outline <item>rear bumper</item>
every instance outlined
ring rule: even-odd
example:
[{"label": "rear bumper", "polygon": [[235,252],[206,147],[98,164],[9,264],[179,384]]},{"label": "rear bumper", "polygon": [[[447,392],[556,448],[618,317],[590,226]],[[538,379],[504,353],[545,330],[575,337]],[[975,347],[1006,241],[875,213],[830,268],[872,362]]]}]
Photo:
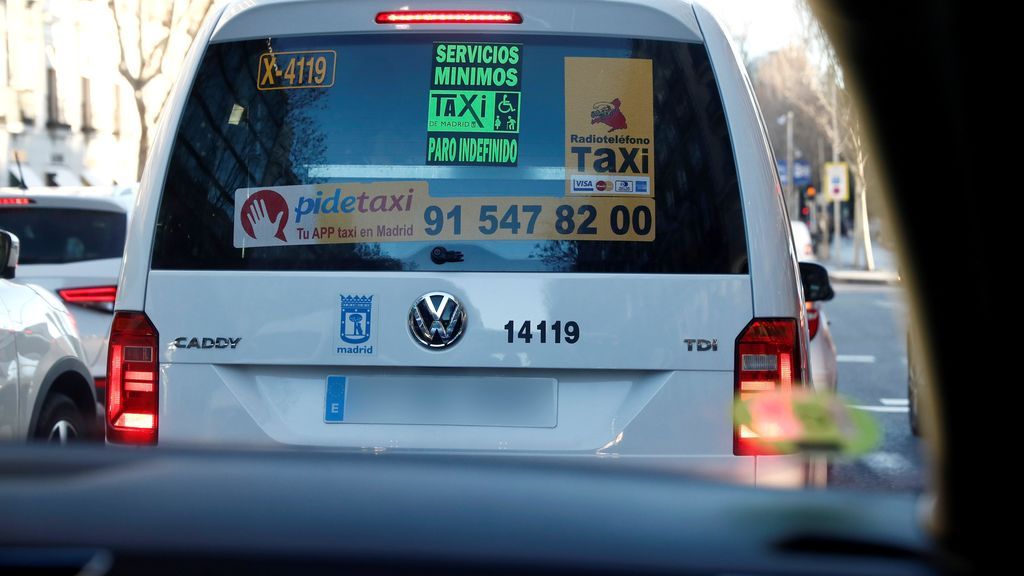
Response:
[{"label": "rear bumper", "polygon": [[[741,457],[732,455],[732,378],[729,372],[662,372],[561,370],[557,374],[539,370],[529,372],[534,378],[557,377],[556,420],[544,425],[440,425],[426,421],[378,423],[350,420],[348,409],[359,396],[347,395],[345,422],[325,423],[325,375],[336,368],[185,364],[161,364],[159,445],[179,447],[215,446],[313,449],[317,450],[518,455],[532,457],[601,459],[623,467],[639,467],[734,484],[797,488],[808,484],[807,461],[797,456]],[[430,399],[392,393],[387,398],[396,404],[435,405]],[[418,369],[393,369],[388,372],[395,378],[421,378],[435,372]],[[354,378],[381,372],[377,368],[344,368]],[[461,370],[460,377],[486,377],[490,371]]]}]

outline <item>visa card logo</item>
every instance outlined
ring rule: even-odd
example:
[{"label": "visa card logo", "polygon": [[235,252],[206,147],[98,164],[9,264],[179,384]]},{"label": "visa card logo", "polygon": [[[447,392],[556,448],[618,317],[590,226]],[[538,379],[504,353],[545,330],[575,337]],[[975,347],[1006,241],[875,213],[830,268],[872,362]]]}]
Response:
[{"label": "visa card logo", "polygon": [[600,176],[585,174],[572,174],[569,178],[569,189],[571,193],[579,194],[612,195],[648,195],[651,189],[649,177],[638,177],[622,176],[611,179],[605,179]]},{"label": "visa card logo", "polygon": [[591,192],[595,191],[595,180],[593,177],[579,176],[572,176],[572,192]]}]

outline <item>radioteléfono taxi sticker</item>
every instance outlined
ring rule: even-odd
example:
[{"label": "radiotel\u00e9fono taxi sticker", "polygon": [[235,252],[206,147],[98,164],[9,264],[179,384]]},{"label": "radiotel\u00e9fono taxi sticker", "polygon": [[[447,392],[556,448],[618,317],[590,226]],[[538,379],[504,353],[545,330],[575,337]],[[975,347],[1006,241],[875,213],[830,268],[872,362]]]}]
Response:
[{"label": "radiotel\u00e9fono taxi sticker", "polygon": [[654,197],[654,150],[652,61],[648,59],[565,57],[565,162],[567,195],[604,195]]}]

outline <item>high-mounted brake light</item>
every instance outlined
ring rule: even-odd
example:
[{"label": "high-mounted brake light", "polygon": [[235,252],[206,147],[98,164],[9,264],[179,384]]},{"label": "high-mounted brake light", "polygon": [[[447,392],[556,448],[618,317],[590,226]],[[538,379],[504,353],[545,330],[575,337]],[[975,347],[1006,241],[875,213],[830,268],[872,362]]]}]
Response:
[{"label": "high-mounted brake light", "polygon": [[158,422],[158,335],[155,328],[143,312],[117,312],[114,316],[109,339],[107,373],[106,436],[109,442],[140,445],[157,444]]},{"label": "high-mounted brake light", "polygon": [[35,203],[34,199],[23,197],[5,197],[0,199],[0,206],[7,205],[27,205]]},{"label": "high-mounted brake light", "polygon": [[[749,400],[759,394],[772,393],[790,393],[794,387],[802,385],[801,358],[796,319],[755,319],[749,323],[736,341],[735,376],[735,396],[737,401]],[[764,442],[777,433],[782,434],[782,423],[759,422],[756,430],[746,426],[736,426],[734,430],[734,455],[763,455],[779,453]]]},{"label": "high-mounted brake light", "polygon": [[521,15],[517,12],[503,11],[395,11],[391,12],[381,12],[376,15],[375,22],[379,24],[521,24],[523,20]]},{"label": "high-mounted brake light", "polygon": [[113,303],[116,299],[116,286],[104,286],[100,287],[69,288],[58,290],[58,294],[66,303],[75,304],[90,304]]}]

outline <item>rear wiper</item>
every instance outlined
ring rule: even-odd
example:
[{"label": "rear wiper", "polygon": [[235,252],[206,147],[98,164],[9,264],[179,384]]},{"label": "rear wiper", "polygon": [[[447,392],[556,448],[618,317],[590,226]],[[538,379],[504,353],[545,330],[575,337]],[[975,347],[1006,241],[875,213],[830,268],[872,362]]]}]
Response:
[{"label": "rear wiper", "polygon": [[436,246],[431,251],[430,258],[436,264],[441,265],[450,262],[461,262],[464,260],[462,251],[452,251],[448,250],[442,246]]}]

